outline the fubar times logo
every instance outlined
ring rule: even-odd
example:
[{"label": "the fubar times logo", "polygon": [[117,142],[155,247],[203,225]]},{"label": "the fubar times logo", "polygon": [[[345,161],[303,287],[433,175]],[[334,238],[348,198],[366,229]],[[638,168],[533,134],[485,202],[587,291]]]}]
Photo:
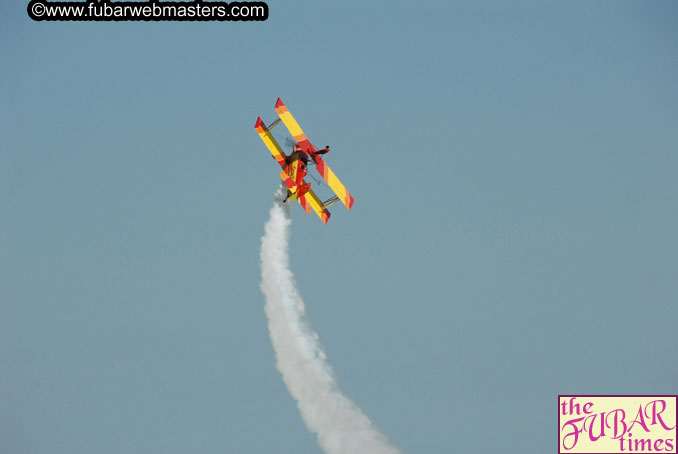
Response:
[{"label": "the fubar times logo", "polygon": [[677,454],[678,431],[676,423],[678,417],[678,395],[625,395],[621,396],[609,395],[558,395],[558,406],[559,454],[607,454],[652,453]]}]

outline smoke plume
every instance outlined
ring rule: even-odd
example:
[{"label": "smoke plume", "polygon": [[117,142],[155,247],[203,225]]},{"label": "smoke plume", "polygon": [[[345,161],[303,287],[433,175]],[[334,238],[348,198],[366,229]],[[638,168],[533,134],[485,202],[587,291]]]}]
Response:
[{"label": "smoke plume", "polygon": [[399,452],[356,405],[338,389],[337,384],[317,335],[306,318],[304,303],[300,296],[290,268],[288,246],[290,219],[288,213],[281,200],[284,195],[279,191],[276,195],[276,201],[270,211],[270,218],[265,227],[265,234],[262,239],[261,254],[262,277],[261,288],[266,298],[265,310],[271,339],[276,355],[276,365],[289,392],[296,401],[303,420],[309,431],[317,434],[319,444],[326,454],[395,454]]}]

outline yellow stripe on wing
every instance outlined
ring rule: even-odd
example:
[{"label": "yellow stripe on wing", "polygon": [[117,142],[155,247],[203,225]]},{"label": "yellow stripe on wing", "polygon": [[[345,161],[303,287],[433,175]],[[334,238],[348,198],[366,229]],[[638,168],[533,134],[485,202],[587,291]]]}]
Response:
[{"label": "yellow stripe on wing", "polygon": [[[330,212],[325,208],[320,200],[315,193],[311,190],[310,190],[302,196],[307,204],[313,209],[319,217],[323,223],[327,223],[330,217]],[[301,197],[300,202],[301,204]]]},{"label": "yellow stripe on wing", "polygon": [[264,143],[278,163],[283,167],[285,163],[285,157],[284,153],[282,149],[263,122],[259,117],[255,125],[255,129]]},{"label": "yellow stripe on wing", "polygon": [[326,164],[322,158],[318,158],[316,164],[316,168],[320,174],[330,187],[349,210],[352,208],[354,201],[353,197],[327,164]]},{"label": "yellow stripe on wing", "polygon": [[279,97],[275,107],[280,118],[296,141],[300,142],[307,139],[306,135],[301,128],[296,120],[288,109]]}]

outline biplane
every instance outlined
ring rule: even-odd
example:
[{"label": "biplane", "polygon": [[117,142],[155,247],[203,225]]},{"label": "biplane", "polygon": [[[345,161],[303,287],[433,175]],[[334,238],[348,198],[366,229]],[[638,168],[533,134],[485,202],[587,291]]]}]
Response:
[{"label": "biplane", "polygon": [[[350,211],[355,200],[321,157],[329,151],[329,145],[322,149],[316,149],[307,137],[291,113],[279,97],[274,107],[279,117],[267,126],[259,116],[256,122],[255,129],[275,159],[282,168],[280,176],[287,189],[287,200],[292,201],[297,200],[308,215],[313,210],[323,222],[327,223],[330,217],[329,206],[340,200]],[[305,181],[309,166],[315,166],[318,173],[336,195],[323,202],[318,197],[311,188],[311,182]],[[290,154],[286,154],[273,136],[272,131],[281,121],[295,140]]]}]

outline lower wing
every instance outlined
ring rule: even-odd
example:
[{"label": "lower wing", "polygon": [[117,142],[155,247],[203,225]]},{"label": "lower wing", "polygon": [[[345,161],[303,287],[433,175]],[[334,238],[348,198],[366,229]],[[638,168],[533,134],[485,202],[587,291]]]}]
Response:
[{"label": "lower wing", "polygon": [[310,213],[311,208],[318,216],[325,225],[329,220],[331,214],[313,191],[309,189],[307,192],[298,199],[300,204],[304,208],[307,213]]}]

